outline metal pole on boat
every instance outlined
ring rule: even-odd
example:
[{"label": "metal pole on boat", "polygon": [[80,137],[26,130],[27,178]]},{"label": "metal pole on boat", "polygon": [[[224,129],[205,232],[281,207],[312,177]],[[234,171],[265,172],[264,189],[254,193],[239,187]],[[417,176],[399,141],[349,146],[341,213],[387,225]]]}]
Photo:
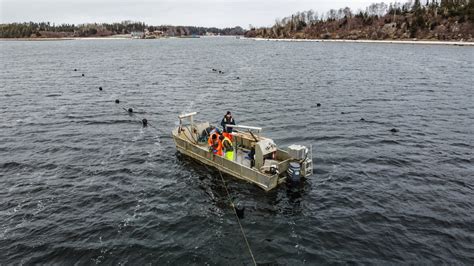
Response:
[{"label": "metal pole on boat", "polygon": [[234,142],[234,138],[232,141],[233,151],[233,156],[232,161],[236,161],[237,151],[237,146],[235,140]]}]

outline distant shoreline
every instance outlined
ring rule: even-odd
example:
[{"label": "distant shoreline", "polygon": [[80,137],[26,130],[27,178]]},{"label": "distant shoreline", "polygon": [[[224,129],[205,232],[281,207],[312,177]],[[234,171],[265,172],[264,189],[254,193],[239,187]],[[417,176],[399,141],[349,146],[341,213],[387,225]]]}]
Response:
[{"label": "distant shoreline", "polygon": [[[452,41],[448,41],[414,40],[361,40],[339,39],[304,39],[262,38],[250,38],[241,36],[240,39],[244,39],[258,41],[290,42],[325,42],[348,43],[364,43],[401,44],[424,45],[443,45],[466,46],[474,46],[474,42]],[[106,37],[75,37],[53,38],[0,38],[0,41],[62,41],[85,40],[153,40],[173,38],[181,38],[179,37],[167,37],[152,39],[134,39],[128,36],[118,35],[114,35]],[[228,36],[211,36],[214,37],[230,37]],[[209,37],[207,36],[199,36],[202,37]]]},{"label": "distant shoreline", "polygon": [[114,40],[133,39],[129,36],[117,35],[111,35],[113,36],[101,37],[69,37],[49,38],[0,38],[0,41],[57,41],[78,40]]},{"label": "distant shoreline", "polygon": [[261,38],[244,38],[247,39],[251,39],[257,41],[271,41],[294,42],[337,42],[346,43],[344,42],[351,43],[374,43],[397,44],[408,44],[429,45],[443,45],[466,46],[474,46],[474,42],[449,41],[439,41],[417,40],[361,40],[339,39],[283,39]]},{"label": "distant shoreline", "polygon": [[211,36],[204,36],[194,37],[190,35],[188,36],[171,36],[152,38],[133,38],[128,35],[110,35],[112,36],[100,37],[53,37],[49,38],[45,37],[41,38],[0,38],[0,41],[56,41],[79,40],[148,40],[171,39],[184,39],[213,38],[224,37],[231,38],[237,36],[244,38],[242,35],[233,35]]}]

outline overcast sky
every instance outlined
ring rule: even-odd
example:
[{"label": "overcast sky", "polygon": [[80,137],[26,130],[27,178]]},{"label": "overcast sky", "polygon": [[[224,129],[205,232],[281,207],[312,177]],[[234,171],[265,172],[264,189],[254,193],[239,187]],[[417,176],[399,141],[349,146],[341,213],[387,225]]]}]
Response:
[{"label": "overcast sky", "polygon": [[348,1],[328,0],[218,0],[94,0],[0,0],[0,22],[3,23],[32,21],[37,22],[45,21],[60,23],[117,22],[125,20],[141,21],[151,25],[160,25],[164,24],[226,27],[241,26],[248,29],[249,24],[256,26],[269,26],[273,24],[276,18],[282,18],[296,12],[312,9],[320,13],[332,8],[337,9],[348,6],[355,10],[365,7],[372,3],[382,1],[352,0]]}]

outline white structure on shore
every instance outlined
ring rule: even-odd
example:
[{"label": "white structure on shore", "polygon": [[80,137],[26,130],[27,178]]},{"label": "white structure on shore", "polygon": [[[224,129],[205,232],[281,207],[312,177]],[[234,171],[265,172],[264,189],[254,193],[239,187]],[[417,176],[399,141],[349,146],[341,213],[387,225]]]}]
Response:
[{"label": "white structure on shore", "polygon": [[140,31],[132,31],[131,34],[130,33],[132,39],[143,39],[145,37],[145,33]]}]

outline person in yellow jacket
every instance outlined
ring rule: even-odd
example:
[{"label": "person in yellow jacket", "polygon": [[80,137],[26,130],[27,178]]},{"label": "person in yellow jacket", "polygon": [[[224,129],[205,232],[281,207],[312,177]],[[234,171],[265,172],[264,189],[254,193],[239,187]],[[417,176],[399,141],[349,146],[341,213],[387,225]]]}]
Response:
[{"label": "person in yellow jacket", "polygon": [[232,143],[232,141],[228,138],[222,135],[220,135],[219,138],[222,144],[222,147],[224,151],[224,157],[227,159],[232,161],[234,157],[234,149]]}]

